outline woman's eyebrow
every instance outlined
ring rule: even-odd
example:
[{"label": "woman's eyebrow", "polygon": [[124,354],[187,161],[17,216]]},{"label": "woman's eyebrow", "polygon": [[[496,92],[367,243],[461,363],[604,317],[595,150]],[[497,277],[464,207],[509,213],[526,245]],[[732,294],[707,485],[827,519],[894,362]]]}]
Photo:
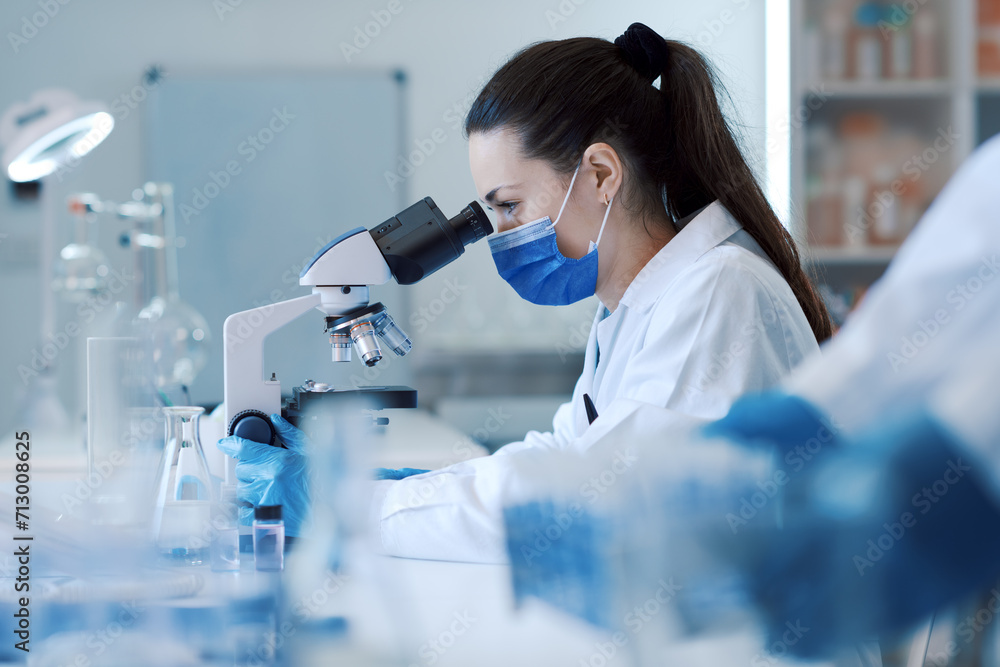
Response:
[{"label": "woman's eyebrow", "polygon": [[486,195],[483,202],[491,204],[495,202],[496,198],[496,194],[500,189],[505,188],[511,188],[515,187],[520,184],[516,184],[512,185],[500,185],[494,188],[488,193]]}]

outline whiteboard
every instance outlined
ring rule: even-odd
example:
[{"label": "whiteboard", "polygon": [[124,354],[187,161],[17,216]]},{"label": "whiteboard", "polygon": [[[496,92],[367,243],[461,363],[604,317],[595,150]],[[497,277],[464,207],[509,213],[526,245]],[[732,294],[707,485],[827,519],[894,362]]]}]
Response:
[{"label": "whiteboard", "polygon": [[[178,252],[179,295],[208,319],[212,337],[210,361],[190,388],[194,403],[214,403],[223,401],[222,324],[234,312],[308,294],[309,290],[298,285],[299,270],[322,245],[357,225],[370,228],[409,206],[405,185],[389,189],[385,172],[392,172],[402,151],[405,77],[399,72],[348,73],[329,72],[256,75],[211,75],[167,78],[151,92],[144,115],[145,178],[174,184],[177,233],[186,243]],[[409,364],[389,353],[373,372],[355,358],[350,364],[333,364],[321,312],[310,313],[270,336],[265,347],[265,373],[276,372],[284,394],[307,379],[342,385],[364,378],[366,384],[410,384]],[[372,289],[372,301],[382,301],[398,322],[407,322],[406,290],[392,282]]]}]

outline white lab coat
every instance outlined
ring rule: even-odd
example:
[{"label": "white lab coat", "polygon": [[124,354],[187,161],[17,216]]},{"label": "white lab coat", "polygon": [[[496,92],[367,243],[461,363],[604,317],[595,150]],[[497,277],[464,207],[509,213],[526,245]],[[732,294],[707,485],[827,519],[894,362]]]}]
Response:
[{"label": "white lab coat", "polygon": [[[717,201],[693,218],[644,268],[626,290],[617,309],[605,317],[605,308],[599,308],[586,349],[584,367],[571,401],[558,408],[551,433],[529,432],[521,442],[508,444],[492,456],[467,461],[398,481],[374,482],[370,527],[379,547],[388,554],[407,557],[478,562],[506,562],[502,514],[505,503],[525,492],[526,476],[518,473],[518,466],[530,465],[532,454],[552,449],[586,451],[642,406],[656,406],[656,421],[666,445],[694,425],[723,417],[737,396],[771,387],[818,347],[813,334],[789,286],[749,235]],[[593,398],[600,417],[589,427],[582,399],[584,392]]]},{"label": "white lab coat", "polygon": [[[972,473],[1000,505],[1000,306],[1000,136],[988,141],[961,166],[906,240],[886,272],[822,353],[807,361],[783,382],[785,390],[803,397],[831,416],[847,436],[871,432],[898,416],[929,412],[953,435],[962,460],[972,467]],[[970,656],[970,639],[951,628],[934,630],[941,638],[937,651],[949,643],[978,664],[1000,665],[1000,636],[995,625],[987,626],[983,657]],[[935,571],[914,574],[915,586],[921,578],[939,576]],[[938,615],[938,625],[947,621],[948,613]]]},{"label": "white lab coat", "polygon": [[788,390],[806,398],[832,416],[849,435],[870,429],[898,414],[920,409],[932,412],[956,434],[1000,504],[1000,412],[997,400],[1000,390],[1000,136],[989,141],[967,160],[934,202],[895,257],[883,278],[874,286],[821,356],[804,364],[784,383]]}]

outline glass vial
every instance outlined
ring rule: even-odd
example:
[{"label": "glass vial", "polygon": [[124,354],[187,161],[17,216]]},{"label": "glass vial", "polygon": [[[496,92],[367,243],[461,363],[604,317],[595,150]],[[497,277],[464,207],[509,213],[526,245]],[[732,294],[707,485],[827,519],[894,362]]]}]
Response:
[{"label": "glass vial", "polygon": [[878,79],[882,75],[883,67],[883,40],[879,27],[883,12],[882,7],[874,2],[864,2],[857,7],[854,18],[853,35],[853,72],[856,79],[869,81]]},{"label": "glass vial", "polygon": [[238,522],[237,487],[231,484],[222,484],[220,491],[220,500],[212,506],[212,535],[210,548],[211,556],[211,570],[219,572],[236,571],[240,569]]},{"label": "glass vial", "polygon": [[210,514],[213,497],[212,480],[199,437],[199,420],[205,409],[195,406],[176,406],[163,408],[166,421],[166,441],[157,476],[156,497],[152,528],[153,538],[160,553],[178,564],[200,565],[208,559],[211,528]]},{"label": "glass vial", "polygon": [[255,569],[259,571],[279,571],[283,569],[284,537],[284,526],[282,518],[282,508],[279,504],[271,506],[259,506],[255,508],[253,527],[253,534],[255,565]]}]

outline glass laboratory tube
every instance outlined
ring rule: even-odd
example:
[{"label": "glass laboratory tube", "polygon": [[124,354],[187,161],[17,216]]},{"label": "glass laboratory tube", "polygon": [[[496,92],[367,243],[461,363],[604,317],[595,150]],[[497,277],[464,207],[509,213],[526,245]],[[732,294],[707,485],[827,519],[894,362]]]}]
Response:
[{"label": "glass laboratory tube", "polygon": [[237,488],[235,484],[222,484],[219,501],[212,506],[211,557],[211,569],[218,572],[233,571],[239,571],[240,565],[238,523]]},{"label": "glass laboratory tube", "polygon": [[282,516],[282,507],[278,505],[256,507],[254,512],[253,533],[255,568],[259,571],[281,571],[283,567],[283,558],[285,537]]},{"label": "glass laboratory tube", "polygon": [[195,406],[175,406],[162,408],[166,419],[166,442],[157,477],[157,492],[153,520],[153,538],[159,552],[177,564],[201,565],[208,558],[211,533],[210,513],[214,493],[212,480],[199,437],[199,420],[205,409]]}]

